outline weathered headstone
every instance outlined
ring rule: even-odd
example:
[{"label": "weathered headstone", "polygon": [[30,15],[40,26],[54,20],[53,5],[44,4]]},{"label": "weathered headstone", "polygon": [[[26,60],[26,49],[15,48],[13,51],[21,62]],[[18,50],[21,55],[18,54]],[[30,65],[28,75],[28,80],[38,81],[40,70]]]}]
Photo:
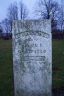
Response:
[{"label": "weathered headstone", "polygon": [[15,96],[52,96],[52,91],[51,93],[52,87],[52,46],[51,29],[51,21],[49,20],[26,20],[22,21],[13,21],[13,26],[12,30],[13,38],[13,62],[14,78],[14,84],[15,92]]}]

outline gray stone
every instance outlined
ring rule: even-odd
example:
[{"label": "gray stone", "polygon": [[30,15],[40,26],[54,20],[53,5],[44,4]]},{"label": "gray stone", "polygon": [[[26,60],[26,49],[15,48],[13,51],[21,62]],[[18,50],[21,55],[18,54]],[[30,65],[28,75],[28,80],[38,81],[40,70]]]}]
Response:
[{"label": "gray stone", "polygon": [[49,20],[22,20],[20,21],[13,21],[12,26],[13,27],[12,30],[13,37],[12,35],[13,41],[13,62],[14,78],[14,86],[15,96],[52,96],[52,90],[51,92],[52,88],[52,44],[51,27],[51,21]]}]

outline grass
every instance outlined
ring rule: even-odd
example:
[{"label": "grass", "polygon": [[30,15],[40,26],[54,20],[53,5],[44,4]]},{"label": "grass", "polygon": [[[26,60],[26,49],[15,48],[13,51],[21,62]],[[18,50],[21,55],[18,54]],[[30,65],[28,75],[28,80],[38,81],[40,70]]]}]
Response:
[{"label": "grass", "polygon": [[52,84],[53,85],[52,88],[59,88],[60,86],[64,86],[64,40],[53,40],[52,44],[52,48],[53,52],[52,50],[53,57],[53,61],[52,59],[53,63],[53,67],[51,68],[53,68],[53,72],[52,77],[53,75]]},{"label": "grass", "polygon": [[13,68],[12,55],[12,44],[11,40],[0,40],[0,96],[13,96]]},{"label": "grass", "polygon": [[[12,40],[2,40],[1,38],[0,43],[0,96],[13,96],[14,95],[14,91],[13,76],[13,68],[12,53]],[[64,86],[64,40],[53,40],[52,43],[52,47],[53,51],[52,52],[53,56],[52,61],[53,59],[53,68],[52,66],[53,71],[52,76],[53,76],[52,81],[52,88],[54,89],[55,88],[59,88],[60,86]]]}]

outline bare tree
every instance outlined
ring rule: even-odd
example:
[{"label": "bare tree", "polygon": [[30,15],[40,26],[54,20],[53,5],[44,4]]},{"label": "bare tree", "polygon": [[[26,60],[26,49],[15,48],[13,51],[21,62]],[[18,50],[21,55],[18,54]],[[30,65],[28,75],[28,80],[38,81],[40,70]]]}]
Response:
[{"label": "bare tree", "polygon": [[1,23],[5,31],[5,33],[9,33],[10,29],[10,24],[8,19],[6,17]]},{"label": "bare tree", "polygon": [[61,26],[61,32],[63,33],[64,21],[64,5],[63,0],[61,0],[61,10],[60,11],[61,13],[60,18],[61,16],[60,20],[61,24],[60,22]]},{"label": "bare tree", "polygon": [[7,15],[10,25],[12,31],[12,20],[18,20],[18,7],[16,2],[15,1],[12,5],[11,3],[7,10]]},{"label": "bare tree", "polygon": [[52,23],[52,28],[54,28],[57,24],[56,19],[57,21],[57,17],[59,10],[59,5],[56,1],[50,0],[40,0],[38,3],[38,11],[36,8],[36,12],[40,13],[41,18],[44,19],[51,19]]},{"label": "bare tree", "polygon": [[27,19],[26,18],[28,15],[28,10],[25,4],[21,1],[20,4],[20,16],[21,20]]},{"label": "bare tree", "polygon": [[9,20],[18,20],[18,7],[16,2],[15,1],[12,5],[11,3],[7,10],[7,16]]},{"label": "bare tree", "polygon": [[0,32],[1,34],[3,30],[1,22],[0,23]]}]

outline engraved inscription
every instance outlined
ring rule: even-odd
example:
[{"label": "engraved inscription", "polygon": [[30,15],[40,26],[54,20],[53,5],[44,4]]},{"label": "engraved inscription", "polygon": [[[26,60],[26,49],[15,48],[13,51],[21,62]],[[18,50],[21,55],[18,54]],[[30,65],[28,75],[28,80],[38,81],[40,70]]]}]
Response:
[{"label": "engraved inscription", "polygon": [[28,53],[33,53],[34,51],[35,55],[37,53],[46,53],[46,50],[27,50],[26,49],[25,54]]},{"label": "engraved inscription", "polygon": [[16,34],[15,33],[15,37],[16,39],[20,38],[20,34],[22,37],[32,35],[41,36],[45,38],[49,38],[49,34],[41,31],[35,31],[37,32],[30,30],[30,32],[20,32]]},{"label": "engraved inscription", "polygon": [[39,61],[45,61],[45,56],[25,56],[20,59],[23,61],[28,61],[32,60]]}]

